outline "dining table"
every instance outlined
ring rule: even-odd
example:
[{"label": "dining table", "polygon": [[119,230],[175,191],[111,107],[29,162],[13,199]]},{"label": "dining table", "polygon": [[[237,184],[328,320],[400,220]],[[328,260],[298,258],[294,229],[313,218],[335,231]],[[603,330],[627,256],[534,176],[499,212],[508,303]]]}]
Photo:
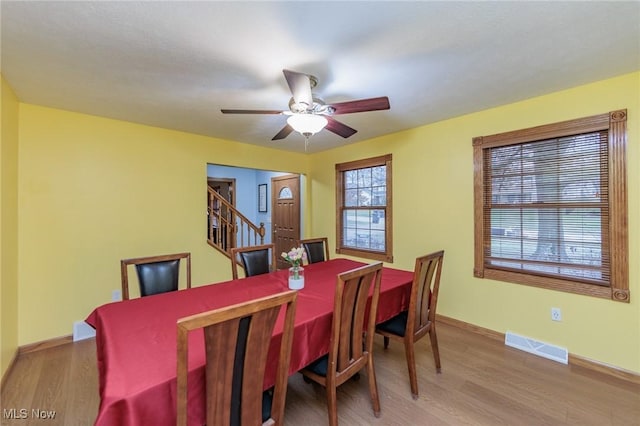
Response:
[{"label": "dining table", "polygon": [[[102,305],[93,310],[85,321],[95,328],[99,382],[100,405],[95,425],[153,426],[176,425],[177,321],[181,318],[282,292],[288,290],[288,270],[280,270],[265,274]],[[289,374],[293,374],[318,358],[328,353],[337,275],[367,264],[348,259],[337,258],[304,266],[305,284],[298,292]],[[202,330],[192,332],[189,338],[188,403],[188,425],[204,425],[206,405],[204,376],[205,354]],[[376,318],[378,324],[408,308],[413,272],[384,267],[382,271],[380,296]],[[282,311],[274,327],[263,387],[267,389],[274,385],[278,354],[278,347],[281,340],[284,316]]]}]

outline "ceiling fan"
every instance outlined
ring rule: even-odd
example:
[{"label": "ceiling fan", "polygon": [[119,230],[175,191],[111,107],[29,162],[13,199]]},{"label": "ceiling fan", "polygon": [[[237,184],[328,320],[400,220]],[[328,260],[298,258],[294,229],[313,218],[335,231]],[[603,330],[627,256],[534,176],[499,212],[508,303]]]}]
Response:
[{"label": "ceiling fan", "polygon": [[220,109],[223,114],[261,114],[288,115],[287,123],[271,140],[285,139],[294,129],[306,137],[304,142],[308,142],[308,138],[324,128],[344,138],[348,138],[358,131],[334,119],[334,115],[346,114],[379,110],[386,110],[390,108],[388,97],[381,97],[364,99],[327,104],[323,100],[312,93],[312,89],[316,87],[318,81],[315,76],[284,69],[283,73],[293,96],[289,102],[289,110],[254,110],[232,109]]}]

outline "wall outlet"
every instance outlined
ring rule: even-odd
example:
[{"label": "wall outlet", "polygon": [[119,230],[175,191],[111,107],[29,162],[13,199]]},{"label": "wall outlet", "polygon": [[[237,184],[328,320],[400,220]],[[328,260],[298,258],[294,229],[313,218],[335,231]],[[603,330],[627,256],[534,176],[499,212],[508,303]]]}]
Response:
[{"label": "wall outlet", "polygon": [[112,301],[121,301],[122,299],[121,290],[113,290],[112,293]]},{"label": "wall outlet", "polygon": [[562,313],[560,308],[551,308],[551,319],[554,321],[562,321]]}]

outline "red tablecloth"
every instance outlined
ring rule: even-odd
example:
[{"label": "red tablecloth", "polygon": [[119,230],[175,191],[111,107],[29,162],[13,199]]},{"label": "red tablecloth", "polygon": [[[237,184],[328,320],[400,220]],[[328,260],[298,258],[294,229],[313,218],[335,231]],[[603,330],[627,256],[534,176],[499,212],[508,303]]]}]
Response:
[{"label": "red tablecloth", "polygon": [[[176,425],[176,323],[179,318],[287,290],[288,271],[284,270],[268,274],[103,305],[92,312],[85,321],[96,329],[96,337],[101,403],[95,424],[103,426],[122,425]],[[329,261],[305,266],[305,288],[298,293],[296,316],[290,367],[291,374],[328,352],[335,290],[336,275],[365,264],[345,259],[334,259]],[[410,284],[414,275],[410,272],[384,267],[382,275],[381,293],[376,322],[381,322],[408,308]],[[201,332],[190,335],[189,368],[189,425],[204,424],[204,346]],[[277,356],[282,330],[282,315],[276,323],[268,365],[265,375],[265,389],[273,385]]]}]

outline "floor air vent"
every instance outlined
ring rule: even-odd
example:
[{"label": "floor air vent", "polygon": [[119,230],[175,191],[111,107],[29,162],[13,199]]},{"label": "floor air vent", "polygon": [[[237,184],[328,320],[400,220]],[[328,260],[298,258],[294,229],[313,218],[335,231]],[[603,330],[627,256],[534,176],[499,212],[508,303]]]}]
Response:
[{"label": "floor air vent", "polygon": [[91,338],[96,336],[96,330],[84,321],[76,321],[73,325],[73,342],[86,339]]},{"label": "floor air vent", "polygon": [[518,349],[555,361],[565,364],[568,364],[568,353],[567,349],[547,343],[542,342],[507,331],[505,335],[505,345]]}]

